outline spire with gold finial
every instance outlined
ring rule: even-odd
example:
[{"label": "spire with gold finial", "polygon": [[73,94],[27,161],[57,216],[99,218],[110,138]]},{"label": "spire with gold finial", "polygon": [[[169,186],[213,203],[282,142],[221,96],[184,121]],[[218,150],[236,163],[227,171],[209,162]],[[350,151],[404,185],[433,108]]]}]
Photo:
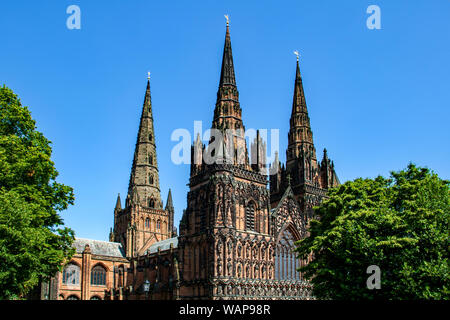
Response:
[{"label": "spire with gold finial", "polygon": [[312,154],[312,158],[316,159],[313,137],[310,125],[310,123],[303,86],[299,63],[299,51],[295,50],[294,53],[297,59],[296,64],[296,69],[293,99],[291,117],[290,121],[289,142],[287,153],[287,161],[288,163],[301,155],[299,150],[309,150]]},{"label": "spire with gold finial", "polygon": [[[215,116],[213,122],[213,128],[222,128],[227,125],[231,125],[231,128],[243,128],[241,118],[238,93],[236,83],[233,59],[229,26],[229,20],[228,15],[225,15],[227,22],[225,38],[219,84],[215,112]],[[238,126],[230,122],[235,122],[235,121],[239,122]]]},{"label": "spire with gold finial", "polygon": [[298,51],[296,49],[294,52],[295,56],[296,54],[297,62],[299,61],[299,55],[300,55]]},{"label": "spire with gold finial", "polygon": [[248,152],[244,137],[245,128],[242,119],[242,112],[239,101],[239,93],[237,88],[232,51],[229,23],[229,16],[225,15],[227,21],[225,38],[220,76],[219,85],[213,119],[212,128],[224,131],[229,128],[237,131],[233,138],[233,145],[236,152],[228,152],[226,144],[228,143],[225,138],[222,145],[223,149],[227,150],[227,154],[226,158],[237,163],[248,165]]},{"label": "spire with gold finial", "polygon": [[156,208],[162,208],[162,204],[160,192],[159,178],[159,174],[156,150],[153,115],[152,112],[152,107],[150,83],[150,72],[147,72],[147,84],[140,121],[132,166],[128,191],[128,198],[142,206]]}]

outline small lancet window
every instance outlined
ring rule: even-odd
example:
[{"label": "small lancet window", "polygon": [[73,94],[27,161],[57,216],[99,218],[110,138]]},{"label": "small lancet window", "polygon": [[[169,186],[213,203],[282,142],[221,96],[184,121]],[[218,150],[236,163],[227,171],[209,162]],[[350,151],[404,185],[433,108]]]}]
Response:
[{"label": "small lancet window", "polygon": [[153,184],[154,183],[154,179],[152,174],[149,174],[149,184]]},{"label": "small lancet window", "polygon": [[249,203],[246,209],[245,215],[246,225],[246,230],[249,230],[254,231],[255,229],[255,212],[256,212],[254,203],[250,202],[252,203]]}]

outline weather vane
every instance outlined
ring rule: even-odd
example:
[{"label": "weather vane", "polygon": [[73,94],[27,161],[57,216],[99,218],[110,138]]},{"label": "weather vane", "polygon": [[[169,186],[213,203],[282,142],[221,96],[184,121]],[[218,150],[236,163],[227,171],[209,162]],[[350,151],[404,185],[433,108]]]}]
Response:
[{"label": "weather vane", "polygon": [[296,49],[294,52],[295,56],[296,54],[297,60],[298,62],[299,60],[299,53]]},{"label": "weather vane", "polygon": [[227,27],[229,24],[229,16],[228,15],[224,15],[225,19],[226,17],[227,23]]},{"label": "weather vane", "polygon": [[150,72],[148,72],[148,76],[147,77],[149,81],[150,79]]}]

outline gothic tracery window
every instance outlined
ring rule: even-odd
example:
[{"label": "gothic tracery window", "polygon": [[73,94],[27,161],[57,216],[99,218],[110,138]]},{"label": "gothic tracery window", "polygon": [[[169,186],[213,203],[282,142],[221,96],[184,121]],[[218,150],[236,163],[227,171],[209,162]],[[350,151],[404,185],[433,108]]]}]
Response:
[{"label": "gothic tracery window", "polygon": [[74,263],[70,263],[64,268],[63,273],[63,284],[70,285],[78,285],[80,280],[80,267]]},{"label": "gothic tracery window", "polygon": [[295,245],[295,239],[292,233],[289,229],[285,229],[281,235],[276,247],[275,254],[275,274],[274,276],[276,280],[300,280],[300,274],[297,270],[300,266],[300,261],[296,258]]},{"label": "gothic tracery window", "polygon": [[105,268],[99,265],[98,265],[94,267],[91,272],[91,285],[106,285],[106,272]]}]

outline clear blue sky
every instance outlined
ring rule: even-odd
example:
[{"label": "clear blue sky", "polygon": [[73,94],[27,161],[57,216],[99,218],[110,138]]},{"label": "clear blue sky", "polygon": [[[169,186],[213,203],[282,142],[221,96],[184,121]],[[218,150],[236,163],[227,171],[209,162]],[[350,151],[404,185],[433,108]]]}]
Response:
[{"label": "clear blue sky", "polygon": [[[450,44],[450,1],[379,1],[146,1],[142,0],[118,1],[34,1],[17,0],[3,2],[0,12],[1,45],[0,50],[0,81],[15,91],[30,109],[40,129],[53,143],[53,159],[60,174],[58,180],[75,188],[76,204],[62,214],[65,221],[81,237],[106,240],[113,221],[113,209],[117,193],[126,194],[148,70],[152,72],[152,95],[162,196],[165,203],[169,186],[173,193],[177,226],[186,202],[189,165],[174,165],[169,158],[174,143],[169,138],[175,128],[193,129],[193,120],[202,120],[206,128],[211,124],[219,77],[225,29],[224,14],[229,14],[234,60],[244,122],[247,128],[280,128],[281,159],[284,160],[295,73],[295,48],[301,52],[301,69],[316,147],[321,159],[323,147],[327,148],[342,182],[359,177],[373,177],[404,168],[409,161],[432,168],[443,178],[450,178],[449,158]],[[81,30],[68,30],[66,9],[71,3],[81,7]],[[381,30],[368,30],[366,7],[376,3],[381,9]]]}]

